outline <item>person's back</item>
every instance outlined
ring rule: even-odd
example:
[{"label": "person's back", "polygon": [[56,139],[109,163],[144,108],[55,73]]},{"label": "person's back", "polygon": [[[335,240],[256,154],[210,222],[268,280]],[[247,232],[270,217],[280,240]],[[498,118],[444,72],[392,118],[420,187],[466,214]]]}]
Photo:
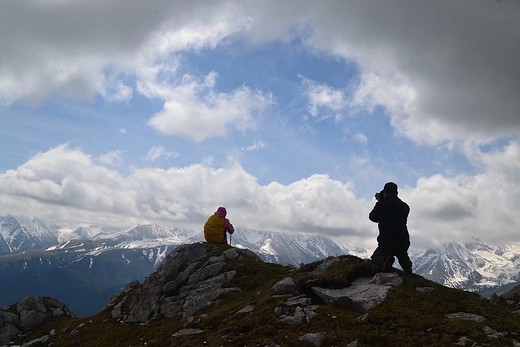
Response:
[{"label": "person's back", "polygon": [[385,271],[389,271],[396,255],[404,271],[408,272],[412,272],[412,264],[407,253],[410,243],[410,239],[407,227],[407,220],[410,210],[409,206],[398,197],[397,185],[392,182],[388,182],[384,188],[384,198],[379,194],[375,194],[378,201],[369,215],[369,219],[374,222],[378,223],[379,234],[377,238],[378,246],[371,258],[371,259]]},{"label": "person's back", "polygon": [[204,234],[205,240],[209,243],[227,243],[227,238],[225,233],[228,232],[231,234],[235,231],[229,220],[225,218],[227,213],[226,209],[220,206],[214,214],[215,215],[210,216],[204,226]]},{"label": "person's back", "polygon": [[380,233],[378,237],[378,242],[382,248],[387,252],[384,253],[395,253],[400,251],[407,250],[410,244],[409,235],[407,228],[407,218],[410,210],[409,206],[395,195],[393,196],[389,196],[382,201],[378,203],[369,216],[370,220],[378,223],[378,226]]}]

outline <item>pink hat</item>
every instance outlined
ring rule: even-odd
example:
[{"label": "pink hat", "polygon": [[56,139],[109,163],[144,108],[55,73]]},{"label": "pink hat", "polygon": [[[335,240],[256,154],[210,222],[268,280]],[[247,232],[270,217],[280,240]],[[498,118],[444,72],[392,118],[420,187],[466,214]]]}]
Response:
[{"label": "pink hat", "polygon": [[223,207],[219,207],[215,213],[214,214],[218,216],[225,217],[227,214],[227,212],[225,208]]}]

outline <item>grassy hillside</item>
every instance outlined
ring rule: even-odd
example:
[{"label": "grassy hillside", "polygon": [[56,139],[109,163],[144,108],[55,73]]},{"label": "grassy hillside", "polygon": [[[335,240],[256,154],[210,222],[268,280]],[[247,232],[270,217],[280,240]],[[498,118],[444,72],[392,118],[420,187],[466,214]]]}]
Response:
[{"label": "grassy hillside", "polygon": [[[147,325],[132,325],[115,321],[108,310],[87,318],[60,318],[47,322],[22,340],[29,341],[53,333],[45,344],[56,346],[187,346],[263,346],[268,345],[295,346],[313,346],[312,342],[299,339],[309,333],[323,333],[322,346],[344,346],[357,340],[357,346],[399,346],[452,345],[458,343],[468,345],[510,346],[520,340],[520,317],[504,306],[493,304],[476,294],[448,288],[427,280],[419,276],[398,272],[403,279],[403,285],[393,289],[385,302],[366,313],[348,305],[325,304],[311,293],[310,287],[316,284],[339,288],[347,285],[359,276],[372,277],[377,271],[370,262],[351,256],[342,256],[340,265],[317,277],[310,273],[320,262],[307,265],[300,269],[268,263],[259,263],[251,259],[229,260],[228,267],[238,272],[230,286],[239,287],[241,291],[224,295],[218,305],[196,313],[193,318],[157,318]],[[300,325],[289,325],[279,322],[280,310],[284,309],[287,299],[299,295],[275,292],[271,287],[278,281],[289,275],[293,277],[301,293],[311,297],[316,316]],[[485,317],[486,321],[482,322],[449,319],[444,315],[459,312],[473,313]],[[198,334],[172,336],[184,328],[200,329]],[[252,307],[252,312],[238,313],[247,306]],[[428,286],[429,291],[417,290]]]}]

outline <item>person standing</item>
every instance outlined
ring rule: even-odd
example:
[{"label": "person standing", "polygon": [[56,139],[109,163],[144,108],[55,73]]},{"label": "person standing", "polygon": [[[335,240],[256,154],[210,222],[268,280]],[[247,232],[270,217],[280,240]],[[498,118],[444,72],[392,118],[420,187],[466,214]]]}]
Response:
[{"label": "person standing", "polygon": [[208,219],[204,226],[204,234],[205,240],[209,243],[218,243],[227,244],[227,240],[226,231],[230,234],[234,234],[234,229],[232,225],[226,217],[227,213],[226,209],[223,207],[219,207],[215,213],[211,216]]},{"label": "person standing", "polygon": [[371,257],[372,261],[381,268],[383,272],[390,272],[396,256],[404,272],[412,273],[412,263],[408,255],[408,249],[410,245],[410,240],[407,225],[407,220],[410,210],[409,206],[398,197],[398,188],[396,184],[392,182],[388,182],[381,193],[376,194],[376,203],[369,215],[369,219],[374,222],[378,223],[379,234],[377,238],[378,246]]}]

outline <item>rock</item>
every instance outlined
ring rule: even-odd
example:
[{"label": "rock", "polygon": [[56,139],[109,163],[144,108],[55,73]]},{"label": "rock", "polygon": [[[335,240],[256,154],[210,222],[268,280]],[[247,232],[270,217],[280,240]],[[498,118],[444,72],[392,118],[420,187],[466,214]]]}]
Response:
[{"label": "rock", "polygon": [[272,288],[277,292],[293,292],[296,290],[296,286],[293,279],[290,277],[286,277],[280,281],[275,284]]},{"label": "rock", "polygon": [[483,322],[486,321],[486,318],[480,315],[469,313],[462,312],[458,312],[458,313],[445,314],[444,316],[449,319],[462,320],[467,320],[479,322]]},{"label": "rock", "polygon": [[251,313],[254,309],[255,306],[251,305],[247,305],[247,306],[236,312],[236,314]]},{"label": "rock", "polygon": [[[61,316],[68,316],[73,317],[74,315],[64,304],[53,298],[49,297],[41,297],[29,296],[16,304],[9,306],[3,306],[0,310],[0,345],[5,345],[20,333],[25,333],[29,332],[49,318],[53,318]],[[36,344],[40,342],[35,342],[31,344]]]},{"label": "rock", "polygon": [[158,316],[171,317],[180,316],[187,317],[191,316],[201,309],[217,304],[222,295],[240,289],[231,287],[222,288],[236,277],[236,271],[227,271],[228,261],[234,259],[252,258],[257,261],[261,261],[259,257],[251,251],[237,248],[230,248],[226,245],[202,243],[196,243],[180,246],[169,254],[153,274],[147,277],[142,284],[138,284],[113,297],[110,305],[112,317],[127,323],[136,323],[147,324]]},{"label": "rock", "polygon": [[487,326],[484,327],[484,332],[487,336],[488,338],[495,339],[499,339],[508,335],[508,333],[506,332],[499,332]]},{"label": "rock", "polygon": [[[349,287],[341,289],[332,289],[317,287],[312,287],[311,290],[326,303],[330,304],[343,305],[352,304],[362,310],[369,310],[384,302],[388,295],[389,291],[392,286],[397,286],[402,284],[402,279],[398,280],[395,276],[380,276],[374,279],[366,278],[357,278]],[[378,283],[384,283],[383,285],[377,284]],[[396,275],[398,278],[397,274],[389,274],[392,275]]]},{"label": "rock", "polygon": [[189,335],[200,334],[204,332],[203,330],[199,329],[182,329],[173,334],[172,336],[178,336]]},{"label": "rock", "polygon": [[294,326],[303,324],[304,317],[305,318],[306,318],[304,310],[300,307],[296,307],[293,314],[291,315],[283,315],[279,317],[278,322],[280,323]]},{"label": "rock", "polygon": [[311,303],[312,299],[303,295],[301,296],[300,296],[288,299],[285,303],[285,305],[290,306],[298,305],[301,306],[307,306]]},{"label": "rock", "polygon": [[311,343],[315,346],[321,346],[321,343],[325,337],[326,336],[322,333],[306,333],[308,334],[299,337],[299,340],[302,341],[307,341]]},{"label": "rock", "polygon": [[377,273],[372,279],[370,283],[372,283],[378,285],[386,285],[394,287],[398,287],[402,285],[403,281],[401,277],[399,277],[397,273]]},{"label": "rock", "polygon": [[222,253],[222,255],[227,259],[234,259],[239,257],[239,254],[233,249],[229,249]]},{"label": "rock", "polygon": [[346,347],[357,347],[358,345],[358,339],[355,340],[346,345]]},{"label": "rock", "polygon": [[365,313],[365,314],[361,316],[356,318],[356,320],[361,321],[365,321],[367,320],[369,315],[367,314],[369,313]]},{"label": "rock", "polygon": [[280,315],[278,321],[283,324],[294,325],[299,325],[303,324],[304,320],[308,322],[318,314],[312,310],[319,306],[307,306],[311,303],[311,299],[303,295],[287,299],[284,306],[279,307],[275,308],[275,313]]},{"label": "rock", "polygon": [[204,267],[200,269],[195,271],[193,274],[189,276],[187,284],[191,284],[199,282],[200,282],[208,278],[213,277],[221,273],[222,273],[226,266],[226,262],[219,262]]},{"label": "rock", "polygon": [[38,346],[42,346],[43,345],[48,341],[49,337],[50,336],[46,335],[45,336],[35,339],[23,344],[22,347]]},{"label": "rock", "polygon": [[313,275],[318,276],[325,273],[327,270],[336,265],[341,261],[336,257],[328,257],[317,267],[312,272]]}]

